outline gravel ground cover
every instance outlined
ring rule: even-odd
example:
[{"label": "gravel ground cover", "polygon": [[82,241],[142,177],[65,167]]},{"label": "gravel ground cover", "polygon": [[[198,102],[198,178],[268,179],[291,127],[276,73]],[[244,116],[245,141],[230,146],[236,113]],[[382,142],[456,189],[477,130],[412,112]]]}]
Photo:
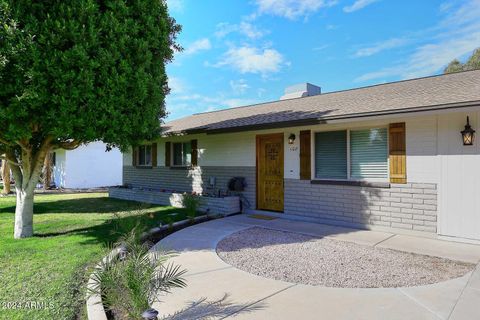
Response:
[{"label": "gravel ground cover", "polygon": [[441,258],[361,245],[354,243],[323,238],[317,238],[305,235],[268,229],[257,227],[253,227],[236,233],[220,241],[217,247],[217,254],[227,263],[247,272],[264,277],[296,283],[334,287],[358,288],[397,287],[415,286],[435,283],[462,276],[473,270],[475,265]]}]

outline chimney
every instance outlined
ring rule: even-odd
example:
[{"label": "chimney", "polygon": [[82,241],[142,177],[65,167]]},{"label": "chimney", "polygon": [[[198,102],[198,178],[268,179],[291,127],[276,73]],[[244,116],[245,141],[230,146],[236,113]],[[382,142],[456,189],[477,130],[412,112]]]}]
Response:
[{"label": "chimney", "polygon": [[290,86],[285,89],[285,93],[284,95],[280,97],[280,100],[292,99],[293,98],[298,98],[317,95],[321,94],[321,87],[308,83],[300,83],[302,84],[298,84]]}]

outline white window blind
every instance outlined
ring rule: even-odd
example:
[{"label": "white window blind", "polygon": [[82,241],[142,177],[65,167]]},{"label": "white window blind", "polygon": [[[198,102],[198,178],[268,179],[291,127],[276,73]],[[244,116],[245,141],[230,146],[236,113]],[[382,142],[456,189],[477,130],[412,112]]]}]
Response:
[{"label": "white window blind", "polygon": [[356,179],[363,179],[388,178],[388,159],[387,142],[388,136],[386,128],[373,128],[375,129],[357,130],[350,131],[350,166],[351,178]]}]

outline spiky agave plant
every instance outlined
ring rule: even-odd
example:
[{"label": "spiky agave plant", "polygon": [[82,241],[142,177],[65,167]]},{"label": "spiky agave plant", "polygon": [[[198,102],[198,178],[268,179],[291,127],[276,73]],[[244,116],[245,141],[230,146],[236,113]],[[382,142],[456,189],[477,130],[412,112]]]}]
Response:
[{"label": "spiky agave plant", "polygon": [[179,288],[187,286],[182,276],[187,271],[172,263],[168,263],[168,259],[176,254],[171,251],[160,251],[150,252],[148,245],[141,243],[139,235],[138,228],[134,228],[117,242],[119,254],[111,255],[100,264],[93,275],[93,284],[89,289],[89,294],[101,294],[104,305],[112,311],[116,317],[130,319],[141,319],[141,314],[154,303],[159,301],[160,293],[168,293],[174,288]]}]

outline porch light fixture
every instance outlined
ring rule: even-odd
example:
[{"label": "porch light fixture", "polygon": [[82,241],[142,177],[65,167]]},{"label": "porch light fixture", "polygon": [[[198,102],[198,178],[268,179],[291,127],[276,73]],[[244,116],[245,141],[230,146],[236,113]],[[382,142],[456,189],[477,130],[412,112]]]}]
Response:
[{"label": "porch light fixture", "polygon": [[294,142],[296,138],[295,134],[291,133],[288,138],[288,144],[294,144]]},{"label": "porch light fixture", "polygon": [[467,124],[465,125],[465,129],[462,131],[461,131],[463,143],[463,145],[467,146],[469,145],[473,145],[474,136],[475,130],[472,129],[469,123],[469,118],[467,115]]}]

